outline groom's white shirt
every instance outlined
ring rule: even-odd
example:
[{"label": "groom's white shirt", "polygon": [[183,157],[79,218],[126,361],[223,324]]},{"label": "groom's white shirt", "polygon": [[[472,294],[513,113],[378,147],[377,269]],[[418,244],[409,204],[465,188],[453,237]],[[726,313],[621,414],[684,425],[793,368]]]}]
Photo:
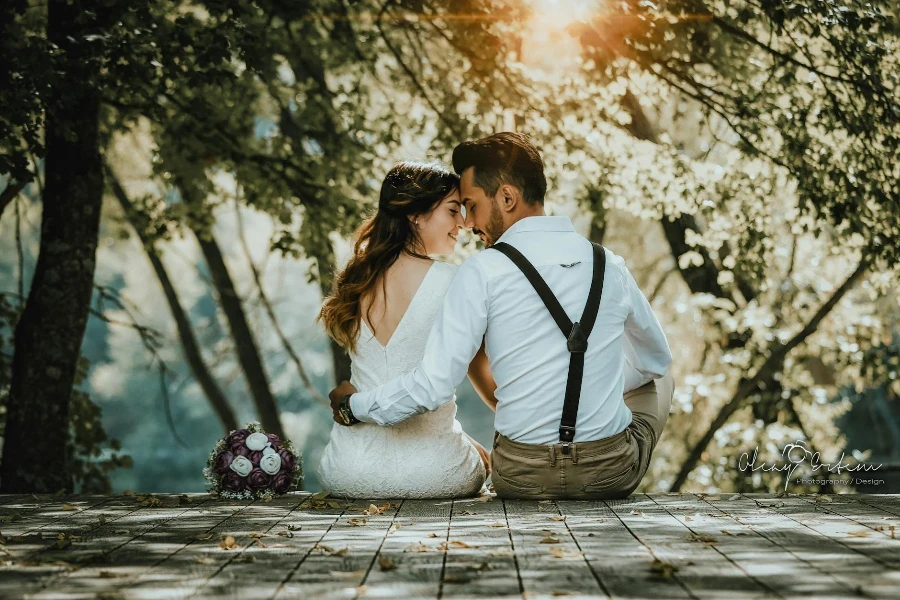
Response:
[{"label": "groom's white shirt", "polygon": [[[429,336],[422,361],[417,368],[378,387],[351,395],[350,406],[357,419],[386,426],[447,403],[466,375],[470,363],[484,339],[490,367],[497,385],[496,430],[510,439],[531,444],[557,444],[569,361],[566,339],[524,274],[501,252],[482,251],[463,262],[452,282]],[[623,394],[665,374],[672,359],[666,337],[649,304],[622,259],[606,249],[607,264],[599,314],[591,334],[585,360],[582,393],[578,411],[575,442],[595,440],[618,434],[630,424],[633,416],[623,400]],[[499,239],[515,247],[537,268],[573,322],[581,319],[592,278],[593,258],[591,242],[576,232],[568,217],[538,216],[524,218],[510,227]]]}]

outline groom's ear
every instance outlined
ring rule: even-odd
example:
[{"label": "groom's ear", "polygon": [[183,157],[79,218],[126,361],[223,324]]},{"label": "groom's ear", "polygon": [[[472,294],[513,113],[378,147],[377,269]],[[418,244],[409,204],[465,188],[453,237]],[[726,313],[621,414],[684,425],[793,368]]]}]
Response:
[{"label": "groom's ear", "polygon": [[515,209],[520,199],[520,195],[515,187],[509,184],[505,184],[500,187],[499,192],[500,197],[499,202],[501,209],[510,212]]}]

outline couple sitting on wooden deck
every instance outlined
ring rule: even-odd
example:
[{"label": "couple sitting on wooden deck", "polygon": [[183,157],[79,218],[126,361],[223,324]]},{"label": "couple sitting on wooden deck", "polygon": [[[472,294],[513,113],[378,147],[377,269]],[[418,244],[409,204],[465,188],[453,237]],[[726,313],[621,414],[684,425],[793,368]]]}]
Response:
[{"label": "couple sitting on wooden deck", "polygon": [[[671,353],[662,328],[621,257],[579,235],[567,217],[545,216],[543,205],[547,185],[541,157],[526,136],[502,132],[483,139],[461,143],[453,152],[454,173],[439,165],[403,162],[391,169],[382,185],[377,213],[360,227],[350,262],[336,277],[333,295],[325,300],[320,316],[329,334],[351,352],[351,382],[342,382],[330,395],[335,422],[317,474],[324,489],[334,496],[352,498],[445,498],[477,495],[490,474],[496,494],[503,498],[603,499],[628,497],[640,483],[665,425],[672,399]],[[463,432],[456,418],[455,389],[467,374],[479,395],[496,412],[494,441],[491,453]],[[427,256],[453,254],[458,231],[465,227],[477,234],[488,248],[457,266],[432,260]]]}]

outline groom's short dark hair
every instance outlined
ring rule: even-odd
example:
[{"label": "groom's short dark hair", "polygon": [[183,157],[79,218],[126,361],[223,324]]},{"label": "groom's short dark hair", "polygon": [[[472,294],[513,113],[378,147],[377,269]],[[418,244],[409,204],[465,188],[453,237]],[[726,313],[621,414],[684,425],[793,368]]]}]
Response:
[{"label": "groom's short dark hair", "polygon": [[525,135],[511,132],[500,132],[481,139],[461,143],[454,149],[452,159],[454,169],[460,176],[468,167],[474,167],[474,184],[483,189],[488,196],[494,196],[502,184],[510,184],[519,188],[525,201],[529,204],[543,204],[547,186],[543,162],[536,148]]}]

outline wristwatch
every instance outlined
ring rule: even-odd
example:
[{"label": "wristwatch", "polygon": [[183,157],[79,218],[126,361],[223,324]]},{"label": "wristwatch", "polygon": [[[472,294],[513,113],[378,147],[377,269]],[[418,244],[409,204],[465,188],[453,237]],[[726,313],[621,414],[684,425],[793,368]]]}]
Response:
[{"label": "wristwatch", "polygon": [[353,414],[351,409],[349,399],[350,401],[351,393],[343,397],[340,402],[338,411],[345,425],[350,426],[360,422]]}]

